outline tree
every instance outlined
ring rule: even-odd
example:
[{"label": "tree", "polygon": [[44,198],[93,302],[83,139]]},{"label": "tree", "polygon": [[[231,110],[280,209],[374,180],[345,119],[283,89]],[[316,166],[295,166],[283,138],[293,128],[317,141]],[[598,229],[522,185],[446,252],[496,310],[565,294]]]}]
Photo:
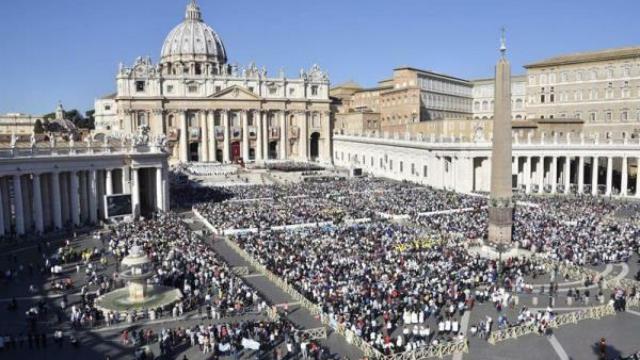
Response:
[{"label": "tree", "polygon": [[35,134],[43,134],[45,130],[42,122],[40,119],[37,119],[34,125],[34,129],[33,130]]}]

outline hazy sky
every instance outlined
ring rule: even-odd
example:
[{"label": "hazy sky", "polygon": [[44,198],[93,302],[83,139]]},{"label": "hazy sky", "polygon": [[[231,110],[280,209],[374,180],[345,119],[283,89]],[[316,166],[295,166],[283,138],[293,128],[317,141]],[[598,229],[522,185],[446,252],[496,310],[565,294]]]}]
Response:
[{"label": "hazy sky", "polygon": [[[498,52],[499,28],[506,26],[509,54],[515,73],[523,73],[522,64],[563,53],[640,44],[640,27],[636,18],[640,12],[640,0],[536,0],[532,1],[510,0],[369,0],[365,1],[343,0],[199,0],[205,21],[217,31],[225,44],[230,61],[245,64],[254,61],[275,75],[282,66],[292,76],[316,63],[329,72],[333,85],[352,79],[364,86],[374,86],[377,81],[389,77],[393,68],[404,65],[433,70],[464,78],[491,77]],[[173,27],[182,21],[187,0],[0,0],[0,113],[10,112],[43,113],[52,111],[59,99],[69,108],[91,109],[95,98],[114,91],[117,63],[131,64],[137,56],[149,55],[156,62],[165,37]]]}]

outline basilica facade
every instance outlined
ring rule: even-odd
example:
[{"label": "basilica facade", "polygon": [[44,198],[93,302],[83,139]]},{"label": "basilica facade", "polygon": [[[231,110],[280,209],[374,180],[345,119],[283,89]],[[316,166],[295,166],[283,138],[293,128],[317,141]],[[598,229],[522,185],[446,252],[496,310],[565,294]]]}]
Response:
[{"label": "basilica facade", "polygon": [[229,63],[224,44],[216,32],[202,20],[202,14],[196,2],[192,0],[187,7],[185,19],[168,34],[161,51],[160,63],[154,64],[149,57],[139,57],[131,67],[120,65],[117,75],[117,93],[95,100],[96,135],[126,136],[147,128],[152,135],[166,134],[171,150],[171,161],[176,162],[190,161],[227,163],[240,161],[293,160],[331,163],[331,119],[328,75],[316,65],[307,70],[302,69],[295,78],[288,78],[282,69],[275,75],[268,75],[267,70],[253,64],[243,67]]}]

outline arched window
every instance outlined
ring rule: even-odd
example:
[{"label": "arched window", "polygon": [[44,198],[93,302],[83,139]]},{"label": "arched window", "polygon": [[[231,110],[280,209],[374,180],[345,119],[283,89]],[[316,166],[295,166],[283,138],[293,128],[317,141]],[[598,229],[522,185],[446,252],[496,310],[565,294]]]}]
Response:
[{"label": "arched window", "polygon": [[489,110],[488,106],[488,100],[487,102],[486,100],[482,102],[482,111],[487,111]]},{"label": "arched window", "polygon": [[523,100],[521,99],[516,99],[515,104],[515,109],[519,110],[522,109],[523,105]]}]

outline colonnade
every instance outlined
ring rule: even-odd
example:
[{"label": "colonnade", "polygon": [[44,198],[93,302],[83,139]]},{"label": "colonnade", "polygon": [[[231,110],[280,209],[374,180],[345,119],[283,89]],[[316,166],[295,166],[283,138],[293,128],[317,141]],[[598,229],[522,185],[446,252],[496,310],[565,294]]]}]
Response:
[{"label": "colonnade", "polygon": [[[31,171],[20,171],[0,176],[0,236],[8,234],[23,235],[27,233],[41,234],[45,232],[66,228],[94,224],[107,219],[105,200],[105,195],[132,193],[132,209],[134,217],[141,214],[141,194],[149,201],[153,203],[154,211],[166,211],[169,207],[169,187],[166,167],[137,167],[125,166],[120,168],[88,169],[75,169],[37,172]],[[142,185],[140,175],[143,170],[147,174],[147,183],[151,183],[155,186]]]},{"label": "colonnade", "polygon": [[[588,192],[594,195],[602,194],[606,195],[633,196],[640,197],[640,177],[637,170],[640,163],[640,156],[614,155],[599,156],[595,155],[542,155],[518,156],[513,158],[513,166],[518,178],[518,185],[524,188],[526,193],[543,193],[548,192],[554,194],[561,192],[567,194],[574,192],[580,194]],[[634,168],[635,164],[635,186],[630,188],[630,168]],[[614,180],[614,171],[615,169],[618,176]],[[600,175],[604,171],[604,176]]]}]

